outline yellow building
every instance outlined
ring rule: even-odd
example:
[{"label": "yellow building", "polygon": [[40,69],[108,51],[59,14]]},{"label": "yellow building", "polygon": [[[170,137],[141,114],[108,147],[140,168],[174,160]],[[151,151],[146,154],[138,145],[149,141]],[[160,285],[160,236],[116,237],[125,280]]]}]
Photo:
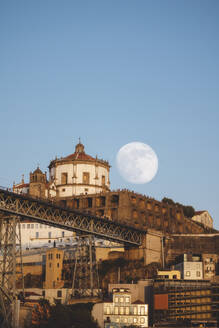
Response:
[{"label": "yellow building", "polygon": [[49,249],[46,253],[46,275],[44,287],[46,289],[56,288],[60,288],[62,287],[64,283],[62,280],[62,275],[63,261],[64,251],[56,248],[51,248],[53,249]]},{"label": "yellow building", "polygon": [[170,270],[172,271],[158,271],[157,274],[158,277],[156,278],[161,279],[181,279],[181,275],[180,271],[174,270]]}]

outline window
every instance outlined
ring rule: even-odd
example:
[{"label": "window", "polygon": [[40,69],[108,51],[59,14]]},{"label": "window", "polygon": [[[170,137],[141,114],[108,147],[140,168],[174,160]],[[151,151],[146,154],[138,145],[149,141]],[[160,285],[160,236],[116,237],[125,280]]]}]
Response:
[{"label": "window", "polygon": [[27,229],[30,229],[30,224],[27,224]]},{"label": "window", "polygon": [[128,315],[129,315],[129,307],[126,307],[125,310],[125,314]]},{"label": "window", "polygon": [[115,303],[118,303],[118,297],[115,297]]},{"label": "window", "polygon": [[120,297],[120,303],[123,303],[124,301],[124,297]]},{"label": "window", "polygon": [[62,174],[61,172],[61,184],[67,184],[68,176],[67,172],[63,172]]},{"label": "window", "polygon": [[130,298],[128,297],[126,297],[125,300],[126,303],[129,303],[130,302]]},{"label": "window", "polygon": [[123,315],[124,313],[124,308],[122,307],[120,307],[120,314]]},{"label": "window", "polygon": [[142,316],[140,319],[140,323],[144,323],[145,321],[145,320]]},{"label": "window", "polygon": [[42,291],[42,296],[45,297],[45,290]]},{"label": "window", "polygon": [[62,292],[63,291],[59,290],[57,292],[57,297],[62,297]]},{"label": "window", "polygon": [[31,229],[34,229],[34,224],[31,224]]},{"label": "window", "polygon": [[189,277],[190,275],[190,271],[186,271],[186,276]]},{"label": "window", "polygon": [[36,232],[36,238],[39,238],[39,232]]},{"label": "window", "polygon": [[104,175],[102,175],[102,185],[104,186],[105,185],[105,181],[106,179]]},{"label": "window", "polygon": [[137,312],[137,307],[134,307],[134,313],[136,316]]},{"label": "window", "polygon": [[138,323],[136,322],[138,321],[136,317],[134,317],[133,320],[134,323]]},{"label": "window", "polygon": [[62,231],[62,237],[64,237],[65,233],[66,232]]},{"label": "window", "polygon": [[22,228],[25,229],[25,224],[24,225],[23,223]]},{"label": "window", "polygon": [[114,310],[114,314],[118,314],[118,307],[115,307]]},{"label": "window", "polygon": [[36,229],[38,229],[38,224],[35,225]]},{"label": "window", "polygon": [[64,189],[63,187],[62,192],[65,192],[65,188]]},{"label": "window", "polygon": [[53,267],[52,266],[51,262],[50,264],[49,262],[49,268]]},{"label": "window", "polygon": [[48,238],[51,238],[51,232],[48,232]]},{"label": "window", "polygon": [[90,181],[90,177],[88,172],[83,172],[83,183],[85,184],[89,184],[90,183],[89,179]]},{"label": "window", "polygon": [[59,263],[57,263],[57,267],[59,268]]},{"label": "window", "polygon": [[198,277],[202,276],[201,275],[200,271],[196,271],[196,276]]},{"label": "window", "polygon": [[106,314],[110,314],[110,307],[107,306],[106,309]]},{"label": "window", "polygon": [[140,311],[141,315],[145,315],[145,310],[143,306],[141,306]]}]

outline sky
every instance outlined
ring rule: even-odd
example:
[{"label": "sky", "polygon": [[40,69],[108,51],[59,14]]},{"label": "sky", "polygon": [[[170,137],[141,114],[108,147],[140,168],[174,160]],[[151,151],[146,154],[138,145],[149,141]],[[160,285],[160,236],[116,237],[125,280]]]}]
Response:
[{"label": "sky", "polygon": [[[86,0],[36,0],[1,0],[0,5],[0,164],[0,186],[12,186],[13,182],[19,183],[23,173],[27,182],[30,174],[38,165],[45,172],[51,160],[57,157],[66,156],[74,152],[75,145],[80,137],[87,153],[109,161],[111,165],[111,189],[129,189],[160,200],[165,196],[185,205],[191,205],[197,210],[208,210],[214,220],[214,228],[219,229],[219,78],[219,2],[215,0],[186,0],[182,1],[168,0],[131,0]],[[148,184],[131,184],[121,177],[116,167],[116,155],[119,149],[127,143],[136,141],[145,143],[151,146],[158,156],[159,168],[156,177]]]}]

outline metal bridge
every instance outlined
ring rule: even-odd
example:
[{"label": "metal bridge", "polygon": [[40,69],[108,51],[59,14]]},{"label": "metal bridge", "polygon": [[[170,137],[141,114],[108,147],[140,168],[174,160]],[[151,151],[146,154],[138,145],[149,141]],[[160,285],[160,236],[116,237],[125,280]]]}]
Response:
[{"label": "metal bridge", "polygon": [[102,218],[70,209],[55,205],[51,202],[41,200],[28,197],[4,190],[0,189],[0,212],[1,212],[18,217],[22,220],[26,219],[63,229],[74,231],[80,234],[91,234],[99,238],[113,241],[132,246],[141,246],[143,235],[147,232],[129,226],[120,224],[107,219]]},{"label": "metal bridge", "polygon": [[18,328],[19,296],[16,287],[16,257],[20,256],[22,262],[20,223],[23,219],[41,223],[59,228],[76,232],[79,235],[92,235],[97,238],[106,239],[123,244],[127,246],[140,246],[147,231],[142,231],[129,226],[123,225],[109,220],[56,205],[51,202],[37,199],[22,195],[17,194],[0,188],[0,315],[0,322],[0,326],[6,328]]}]

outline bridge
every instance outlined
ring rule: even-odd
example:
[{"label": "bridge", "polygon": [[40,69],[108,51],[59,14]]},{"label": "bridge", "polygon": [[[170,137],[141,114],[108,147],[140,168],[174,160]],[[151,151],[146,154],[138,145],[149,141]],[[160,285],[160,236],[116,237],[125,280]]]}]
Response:
[{"label": "bridge", "polygon": [[105,239],[131,246],[140,246],[142,242],[142,238],[146,231],[143,231],[130,226],[117,223],[105,218],[98,217],[70,209],[55,205],[54,203],[29,197],[0,189],[0,212],[18,217],[22,220],[26,219],[63,229],[74,231],[80,234],[91,234],[98,238]]},{"label": "bridge", "polygon": [[79,235],[92,235],[98,238],[110,240],[128,246],[132,246],[136,247],[140,246],[143,242],[146,232],[127,225],[120,224],[112,221],[106,218],[97,217],[93,215],[81,212],[65,207],[59,206],[50,201],[32,198],[26,195],[17,194],[0,188],[0,257],[0,311],[4,319],[2,327],[12,328],[17,328],[16,323],[17,310],[16,269],[16,257],[21,255],[21,247],[16,247],[21,244],[20,223],[23,219],[44,224],[58,228],[75,232]]}]

